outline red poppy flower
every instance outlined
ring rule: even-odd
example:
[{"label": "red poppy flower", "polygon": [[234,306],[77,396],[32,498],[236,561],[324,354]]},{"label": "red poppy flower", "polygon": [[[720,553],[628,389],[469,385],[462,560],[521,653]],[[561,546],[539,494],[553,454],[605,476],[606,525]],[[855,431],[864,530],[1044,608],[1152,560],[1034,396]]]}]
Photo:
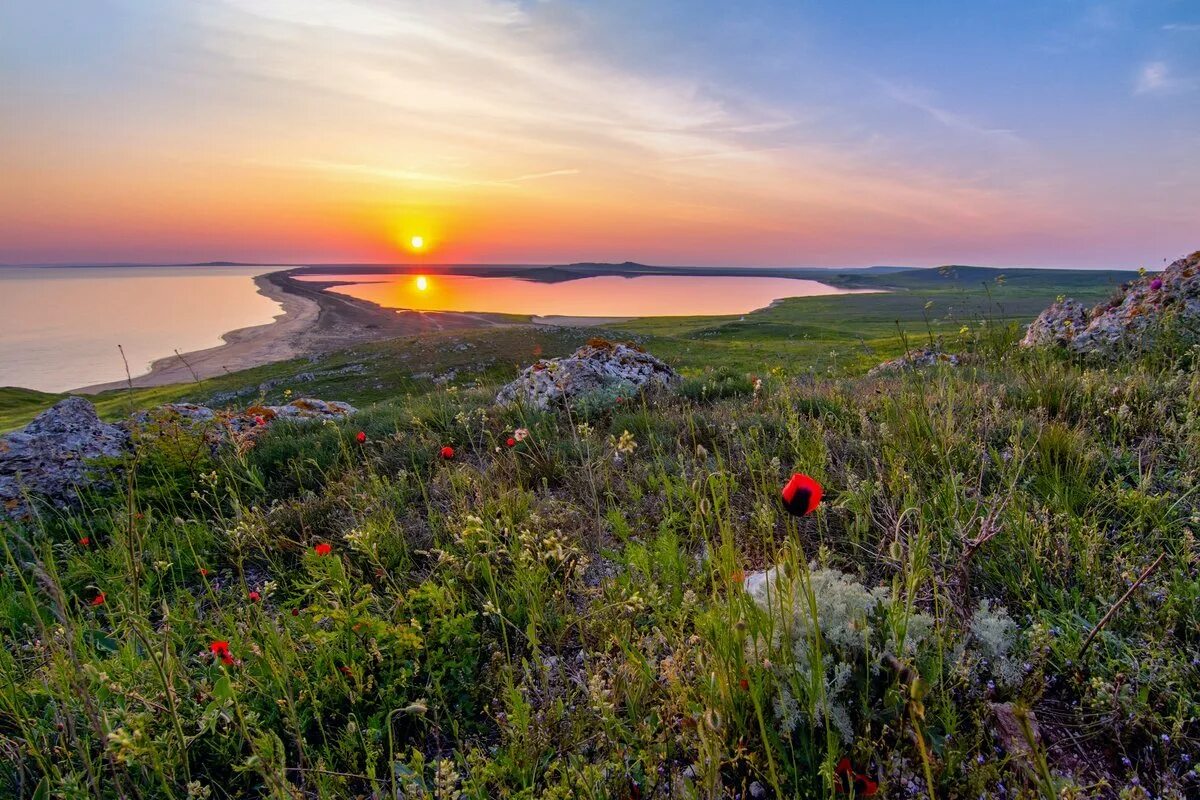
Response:
[{"label": "red poppy flower", "polygon": [[260,415],[256,415],[254,418],[255,425],[260,427],[265,425],[266,421],[264,417]]},{"label": "red poppy flower", "polygon": [[441,448],[440,453],[441,458],[447,460],[453,459],[455,455],[455,451],[453,447],[449,446],[445,446]]},{"label": "red poppy flower", "polygon": [[298,617],[300,612],[298,608],[293,608],[291,611],[291,615],[294,617]]},{"label": "red poppy flower", "polygon": [[837,793],[848,793],[853,789],[855,797],[866,797],[875,795],[878,790],[878,784],[867,776],[854,770],[849,759],[843,756],[835,768],[835,775],[838,780],[836,787]]},{"label": "red poppy flower", "polygon": [[332,549],[331,544],[322,542],[314,546],[314,552],[319,556],[325,556],[330,554]]},{"label": "red poppy flower", "polygon": [[220,659],[225,665],[229,666],[234,664],[234,660],[231,654],[228,641],[214,640],[210,645],[210,650],[214,656]]},{"label": "red poppy flower", "polygon": [[350,667],[343,665],[338,668],[343,674],[348,676],[352,674]]},{"label": "red poppy flower", "polygon": [[206,577],[209,573],[210,572],[206,569],[208,568],[200,567],[199,569],[199,573],[202,577]]},{"label": "red poppy flower", "polygon": [[79,542],[81,546],[86,547],[90,546],[90,537],[84,537],[80,538]]},{"label": "red poppy flower", "polygon": [[822,487],[817,481],[805,474],[794,473],[781,491],[784,507],[791,514],[795,516],[803,516],[815,510],[820,502],[822,495]]},{"label": "red poppy flower", "polygon": [[260,593],[257,591],[250,591],[248,594],[248,598],[251,602],[256,603],[260,601],[261,597]]},{"label": "red poppy flower", "polygon": [[508,437],[506,440],[506,446],[510,448],[514,447],[517,443],[516,439],[512,437]]},{"label": "red poppy flower", "polygon": [[356,440],[359,444],[363,444],[367,441],[367,436],[364,431],[359,431],[356,435]]},{"label": "red poppy flower", "polygon": [[105,593],[100,592],[91,600],[90,605],[96,607],[103,605],[105,603],[106,599]]},{"label": "red poppy flower", "polygon": [[741,690],[746,691],[749,689],[749,683],[747,679],[744,678],[739,681],[739,686]]}]

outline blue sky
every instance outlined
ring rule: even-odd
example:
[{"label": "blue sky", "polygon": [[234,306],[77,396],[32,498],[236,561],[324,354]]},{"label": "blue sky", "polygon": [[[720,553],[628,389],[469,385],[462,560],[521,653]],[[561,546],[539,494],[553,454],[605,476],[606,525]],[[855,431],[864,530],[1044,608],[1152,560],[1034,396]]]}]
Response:
[{"label": "blue sky", "polygon": [[0,6],[0,169],[11,178],[0,187],[0,261],[205,259],[392,260],[408,233],[423,232],[445,260],[530,261],[625,258],[656,262],[848,265],[868,263],[1147,266],[1200,246],[1200,2],[1121,2],[736,3],[317,0],[19,0]]}]

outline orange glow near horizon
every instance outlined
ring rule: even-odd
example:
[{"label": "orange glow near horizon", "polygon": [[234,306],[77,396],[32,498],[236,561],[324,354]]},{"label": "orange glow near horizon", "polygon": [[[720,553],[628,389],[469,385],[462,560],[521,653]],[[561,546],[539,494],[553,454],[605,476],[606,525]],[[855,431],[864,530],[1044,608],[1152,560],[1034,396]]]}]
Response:
[{"label": "orange glow near horizon", "polygon": [[[652,276],[632,278],[605,276],[551,284],[508,278],[443,275],[396,275],[338,275],[338,281],[351,281],[332,290],[394,309],[581,317],[636,317],[670,315],[744,313],[763,307],[778,298],[835,294],[840,291],[816,281],[773,278],[743,279],[725,276],[692,276],[687,278]],[[327,280],[329,276],[305,275],[300,280]]]}]

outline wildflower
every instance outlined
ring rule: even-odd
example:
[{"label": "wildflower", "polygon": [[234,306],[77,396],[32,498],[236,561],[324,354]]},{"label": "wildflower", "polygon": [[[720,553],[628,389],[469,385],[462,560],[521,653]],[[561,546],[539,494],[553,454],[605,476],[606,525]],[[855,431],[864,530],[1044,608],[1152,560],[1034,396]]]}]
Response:
[{"label": "wildflower", "polygon": [[265,425],[266,421],[264,417],[260,415],[256,415],[254,418],[254,422],[256,426],[261,427]]},{"label": "wildflower", "polygon": [[838,779],[837,789],[838,793],[844,793],[853,790],[855,797],[873,796],[878,790],[878,784],[866,775],[854,770],[849,759],[843,756],[835,768],[835,775]]},{"label": "wildflower", "polygon": [[440,451],[440,457],[445,460],[453,459],[455,455],[455,451],[453,447],[449,446],[443,446]]},{"label": "wildflower", "polygon": [[250,602],[255,603],[259,602],[261,600],[261,596],[259,592],[253,590],[248,593],[248,598]]},{"label": "wildflower", "polygon": [[220,640],[214,640],[210,645],[210,650],[214,656],[218,658],[227,666],[231,666],[235,663],[231,654],[228,641]]},{"label": "wildflower", "polygon": [[325,556],[330,554],[332,549],[331,544],[323,542],[314,546],[314,551],[317,556]]},{"label": "wildflower", "polygon": [[294,617],[298,617],[300,612],[298,608],[293,608],[291,611],[291,615]]},{"label": "wildflower", "polygon": [[529,429],[521,427],[523,428],[518,428],[513,431],[513,437],[517,442],[521,442],[529,436]]},{"label": "wildflower", "polygon": [[79,542],[80,545],[85,548],[90,546],[90,537],[85,536],[80,539]]},{"label": "wildflower", "polygon": [[96,596],[91,600],[90,605],[94,607],[100,606],[104,604],[106,599],[105,593],[99,591]]},{"label": "wildflower", "polygon": [[636,441],[634,435],[627,430],[624,430],[616,442],[616,448],[617,452],[628,455],[632,455],[638,446]]},{"label": "wildflower", "polygon": [[512,448],[517,444],[517,440],[513,437],[508,437],[505,443],[507,447]]},{"label": "wildflower", "polygon": [[784,507],[791,514],[795,516],[803,516],[815,510],[820,502],[822,495],[822,486],[815,480],[804,473],[794,473],[781,491]]},{"label": "wildflower", "polygon": [[198,570],[200,575],[203,577],[207,577],[209,573],[209,571],[204,567],[200,567]]},{"label": "wildflower", "polygon": [[365,432],[359,431],[356,435],[356,441],[360,444],[364,444],[367,439]]},{"label": "wildflower", "polygon": [[730,574],[730,581],[734,583],[743,583],[745,580],[745,574],[744,570],[739,569],[734,571]]},{"label": "wildflower", "polygon": [[743,691],[749,691],[749,684],[748,679],[742,678],[739,682],[739,688]]},{"label": "wildflower", "polygon": [[1153,291],[1157,291],[1161,289],[1163,283],[1161,278],[1155,278],[1150,282],[1149,288]]}]

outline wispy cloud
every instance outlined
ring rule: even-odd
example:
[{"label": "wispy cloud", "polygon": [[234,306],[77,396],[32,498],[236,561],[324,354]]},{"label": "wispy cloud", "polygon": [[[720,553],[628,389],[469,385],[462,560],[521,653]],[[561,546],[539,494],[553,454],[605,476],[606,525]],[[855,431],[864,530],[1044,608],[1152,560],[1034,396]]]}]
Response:
[{"label": "wispy cloud", "polygon": [[923,112],[946,128],[982,137],[1005,144],[1023,144],[1023,140],[1013,130],[1001,128],[992,128],[978,124],[967,116],[943,107],[937,103],[933,93],[926,89],[909,84],[901,84],[885,79],[876,79],[887,96],[897,102]]},{"label": "wispy cloud", "polygon": [[1195,79],[1176,75],[1165,61],[1153,61],[1145,64],[1140,68],[1135,78],[1133,91],[1135,95],[1158,95],[1173,94],[1190,91],[1197,88],[1199,82]]},{"label": "wispy cloud", "polygon": [[1200,23],[1170,23],[1162,25],[1162,29],[1165,31],[1178,32],[1200,32]]}]

